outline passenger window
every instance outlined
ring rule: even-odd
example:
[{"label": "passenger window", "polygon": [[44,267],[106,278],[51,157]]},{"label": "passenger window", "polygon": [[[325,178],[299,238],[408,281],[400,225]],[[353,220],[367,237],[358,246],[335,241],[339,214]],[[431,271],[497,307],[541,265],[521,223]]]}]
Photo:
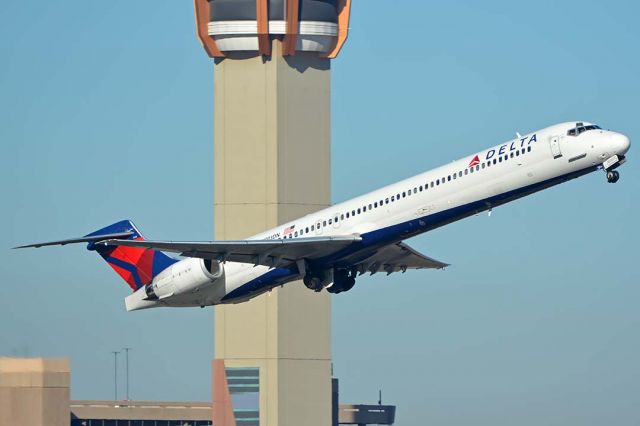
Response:
[{"label": "passenger window", "polygon": [[457,177],[457,174],[454,174],[453,177],[454,181]]},{"label": "passenger window", "polygon": [[298,237],[298,231],[295,231],[295,232],[294,236],[297,237]]},{"label": "passenger window", "polygon": [[494,157],[493,162],[494,165],[497,164],[497,161]]},{"label": "passenger window", "polygon": [[389,204],[389,198],[386,198],[385,200],[385,204]]},{"label": "passenger window", "polygon": [[433,188],[434,186],[434,181],[431,181],[430,183],[430,187]]},{"label": "passenger window", "polygon": [[366,212],[367,208],[366,209],[366,204],[364,207],[363,205],[362,212]]},{"label": "passenger window", "polygon": [[374,202],[374,208],[377,208],[378,206],[378,202],[376,202],[378,201]]},{"label": "passenger window", "polygon": [[528,147],[527,148],[527,152],[531,152],[531,146],[530,146]]},{"label": "passenger window", "polygon": [[514,154],[512,151],[510,154],[510,158],[514,158]]},{"label": "passenger window", "polygon": [[344,214],[341,214],[340,219],[342,222],[344,219]]},{"label": "passenger window", "polygon": [[468,175],[468,169],[465,169],[464,172],[465,175]]},{"label": "passenger window", "polygon": [[480,167],[480,165],[476,165],[475,167],[476,171],[479,171]]},{"label": "passenger window", "polygon": [[447,181],[451,181],[451,175],[448,175],[447,177]]},{"label": "passenger window", "polygon": [[391,202],[394,202],[395,200],[395,196],[391,196]]},{"label": "passenger window", "polygon": [[519,156],[520,155],[520,151],[518,149],[516,152],[516,156]]},{"label": "passenger window", "polygon": [[438,178],[436,181],[436,185],[439,185],[440,184],[440,180]]},{"label": "passenger window", "polygon": [[419,191],[422,192],[423,191],[423,187],[421,184],[419,187]]},{"label": "passenger window", "polygon": [[309,227],[306,227],[305,229],[305,233],[309,233]]},{"label": "passenger window", "polygon": [[311,227],[311,231],[314,231],[315,227],[313,224]]},{"label": "passenger window", "polygon": [[372,208],[372,204],[369,204],[368,207],[369,210],[373,209]]},{"label": "passenger window", "polygon": [[357,214],[360,214],[361,213],[361,209],[359,207],[357,210]]},{"label": "passenger window", "polygon": [[327,225],[327,221],[325,221],[327,220],[323,221],[323,227],[326,227]]},{"label": "passenger window", "polygon": [[405,198],[406,196],[406,192],[402,192],[402,198]]},{"label": "passenger window", "polygon": [[417,188],[414,188],[413,190],[413,194],[416,194],[418,192]]},{"label": "passenger window", "polygon": [[329,225],[333,223],[331,217],[328,221]]},{"label": "passenger window", "polygon": [[501,157],[499,157],[499,162],[502,162],[503,160],[503,158]]},{"label": "passenger window", "polygon": [[484,169],[485,168],[485,164],[484,161],[481,165],[481,168]]},{"label": "passenger window", "polygon": [[473,173],[474,172],[474,168],[472,166],[470,169],[470,173]]},{"label": "passenger window", "polygon": [[350,217],[350,213],[348,211],[346,214],[347,219],[348,218]]}]

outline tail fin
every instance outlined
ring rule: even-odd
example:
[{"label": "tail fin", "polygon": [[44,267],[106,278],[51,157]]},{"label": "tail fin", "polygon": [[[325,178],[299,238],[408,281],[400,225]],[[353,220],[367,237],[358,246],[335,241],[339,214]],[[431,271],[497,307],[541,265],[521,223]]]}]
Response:
[{"label": "tail fin", "polygon": [[[89,242],[87,249],[98,252],[103,259],[124,279],[134,292],[143,286],[151,282],[153,278],[165,269],[178,261],[157,250],[134,247],[96,245],[94,242]],[[88,237],[99,235],[132,232],[126,239],[139,240],[144,240],[142,235],[130,220],[123,220],[98,230],[85,236]]]}]

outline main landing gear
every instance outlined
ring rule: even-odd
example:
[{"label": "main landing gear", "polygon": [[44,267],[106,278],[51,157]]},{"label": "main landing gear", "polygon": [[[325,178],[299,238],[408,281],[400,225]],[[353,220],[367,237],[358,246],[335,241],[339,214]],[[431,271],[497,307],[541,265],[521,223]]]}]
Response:
[{"label": "main landing gear", "polygon": [[325,289],[330,293],[335,294],[348,291],[355,285],[357,272],[355,269],[341,269],[336,268],[323,271],[306,270],[303,280],[306,287],[316,292],[319,292]]},{"label": "main landing gear", "polygon": [[616,183],[619,179],[620,176],[618,171],[614,170],[612,170],[606,172],[607,181],[610,183]]}]

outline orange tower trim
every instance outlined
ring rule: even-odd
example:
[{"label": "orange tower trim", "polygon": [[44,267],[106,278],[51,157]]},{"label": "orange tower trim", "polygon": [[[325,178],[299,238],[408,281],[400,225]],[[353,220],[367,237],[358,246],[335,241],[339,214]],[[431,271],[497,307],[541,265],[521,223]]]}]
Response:
[{"label": "orange tower trim", "polygon": [[257,27],[259,51],[260,55],[271,55],[271,44],[269,34],[268,0],[256,0],[256,9]]},{"label": "orange tower trim", "polygon": [[219,49],[214,39],[209,36],[208,32],[209,16],[210,16],[209,3],[207,0],[194,0],[194,6],[196,26],[196,33],[204,49],[207,53],[209,57],[224,57],[225,55]]},{"label": "orange tower trim", "polygon": [[334,46],[332,50],[325,54],[324,57],[332,59],[336,58],[347,39],[348,35],[349,24],[351,4],[351,0],[340,0],[338,7],[338,37]]}]

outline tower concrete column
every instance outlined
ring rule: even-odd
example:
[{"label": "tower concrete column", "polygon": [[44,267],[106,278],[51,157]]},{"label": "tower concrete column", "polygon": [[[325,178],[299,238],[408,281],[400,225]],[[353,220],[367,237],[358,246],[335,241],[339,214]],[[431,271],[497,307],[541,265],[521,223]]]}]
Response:
[{"label": "tower concrete column", "polygon": [[[241,0],[237,1],[195,0],[197,34],[207,54],[214,58],[214,186],[215,238],[219,240],[244,238],[325,207],[330,204],[330,58],[336,58],[347,37],[351,0]],[[215,307],[215,358],[213,364],[213,419],[215,425],[306,426],[329,426],[332,421],[331,342],[331,302],[328,292],[314,293],[299,282],[293,282],[239,305],[219,305]]]},{"label": "tower concrete column", "polygon": [[[224,60],[215,65],[214,76],[215,105],[214,113],[215,239],[236,239],[246,237],[330,205],[330,61],[309,53],[300,53],[294,57],[284,57],[276,53],[270,61],[265,62],[259,57],[230,61]],[[215,307],[215,359],[224,361],[225,368],[256,367],[259,371],[259,411],[260,425],[329,425],[331,421],[331,307],[329,293],[313,293],[300,282],[294,282],[242,304]],[[274,51],[281,49],[281,43],[274,42]]]}]

